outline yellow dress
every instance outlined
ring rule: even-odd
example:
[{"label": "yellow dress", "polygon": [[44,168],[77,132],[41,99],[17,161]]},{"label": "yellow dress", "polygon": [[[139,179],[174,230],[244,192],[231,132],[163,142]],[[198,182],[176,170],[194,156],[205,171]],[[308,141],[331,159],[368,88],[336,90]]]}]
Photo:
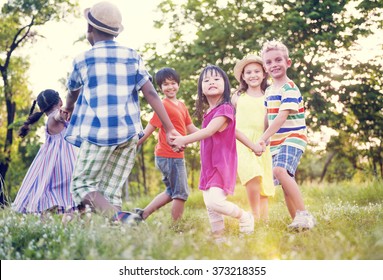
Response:
[{"label": "yellow dress", "polygon": [[[256,177],[261,176],[261,195],[266,196],[273,196],[275,193],[275,188],[273,180],[272,167],[272,160],[269,146],[267,146],[266,151],[259,157],[257,156],[243,144],[237,140],[238,166],[237,173],[242,185],[246,185],[247,182]],[[236,114],[236,128],[247,136],[252,142],[256,143],[264,131],[264,118],[265,114],[264,97],[252,97],[245,93],[237,99]]]}]

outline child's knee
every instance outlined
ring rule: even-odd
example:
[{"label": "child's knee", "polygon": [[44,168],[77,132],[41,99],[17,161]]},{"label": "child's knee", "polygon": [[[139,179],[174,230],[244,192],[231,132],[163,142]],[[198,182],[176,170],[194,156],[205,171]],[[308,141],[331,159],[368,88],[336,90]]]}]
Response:
[{"label": "child's knee", "polygon": [[285,168],[277,166],[278,167],[274,167],[273,170],[273,175],[278,179],[284,176],[288,175],[287,170]]},{"label": "child's knee", "polygon": [[217,212],[221,212],[225,207],[225,202],[221,200],[208,200],[210,201],[205,201],[206,205],[206,207],[212,210]]}]

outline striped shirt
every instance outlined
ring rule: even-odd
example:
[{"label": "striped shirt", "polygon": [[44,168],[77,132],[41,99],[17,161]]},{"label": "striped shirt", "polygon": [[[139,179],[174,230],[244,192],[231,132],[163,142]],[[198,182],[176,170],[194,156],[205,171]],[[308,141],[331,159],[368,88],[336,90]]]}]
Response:
[{"label": "striped shirt", "polygon": [[287,119],[277,132],[271,137],[270,146],[272,155],[276,155],[282,145],[292,146],[304,151],[307,145],[307,135],[305,119],[305,114],[302,96],[298,87],[291,81],[289,81],[280,88],[276,89],[271,86],[265,90],[265,105],[267,109],[269,127],[280,111],[285,110],[291,110],[291,112],[288,116]]},{"label": "striped shirt", "polygon": [[145,67],[142,59],[135,50],[120,46],[113,41],[101,41],[94,44],[93,48],[78,56],[73,63],[73,70],[69,77],[67,84],[68,89],[72,91],[81,89],[70,122],[65,139],[72,144],[79,147],[83,140],[101,146],[107,146],[118,145],[126,142],[134,136],[142,131],[138,93],[142,86],[151,78]]}]

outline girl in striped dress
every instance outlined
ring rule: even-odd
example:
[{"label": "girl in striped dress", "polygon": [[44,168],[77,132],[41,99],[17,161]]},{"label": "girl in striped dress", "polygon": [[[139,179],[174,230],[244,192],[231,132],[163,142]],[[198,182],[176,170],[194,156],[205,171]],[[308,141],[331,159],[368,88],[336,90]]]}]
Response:
[{"label": "girl in striped dress", "polygon": [[[24,179],[16,197],[12,205],[12,209],[21,213],[38,213],[42,214],[47,211],[55,213],[69,213],[77,208],[72,198],[70,191],[70,186],[73,168],[75,163],[76,157],[75,151],[72,145],[65,141],[64,137],[67,126],[65,112],[61,111],[62,101],[58,93],[50,88],[40,93],[31,108],[29,117],[19,131],[19,136],[23,138],[28,134],[31,125],[37,122],[44,113],[48,118],[45,127],[46,140],[40,149],[32,163]],[[37,101],[40,112],[33,112]]]}]

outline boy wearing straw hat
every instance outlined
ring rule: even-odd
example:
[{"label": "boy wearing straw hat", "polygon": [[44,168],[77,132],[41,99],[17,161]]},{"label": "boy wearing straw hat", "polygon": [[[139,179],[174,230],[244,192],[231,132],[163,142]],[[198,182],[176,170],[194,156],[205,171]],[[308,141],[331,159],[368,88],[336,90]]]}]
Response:
[{"label": "boy wearing straw hat", "polygon": [[121,46],[114,40],[123,30],[121,13],[116,6],[108,2],[99,2],[91,8],[85,9],[84,16],[88,23],[87,32],[87,38],[93,48],[75,57],[73,64],[73,69],[67,81],[68,92],[65,106],[63,110],[69,113],[70,123],[65,137],[68,142],[80,148],[79,155],[74,170],[71,187],[71,191],[76,202],[89,206],[102,214],[112,217],[114,221],[128,222],[141,219],[137,214],[121,211],[122,199],[122,188],[133,166],[136,150],[137,141],[142,133],[138,92],[142,91],[144,96],[159,117],[166,131],[167,139],[172,135],[179,135],[172,124],[151,82],[151,77],[145,68],[143,60],[135,50]]}]

